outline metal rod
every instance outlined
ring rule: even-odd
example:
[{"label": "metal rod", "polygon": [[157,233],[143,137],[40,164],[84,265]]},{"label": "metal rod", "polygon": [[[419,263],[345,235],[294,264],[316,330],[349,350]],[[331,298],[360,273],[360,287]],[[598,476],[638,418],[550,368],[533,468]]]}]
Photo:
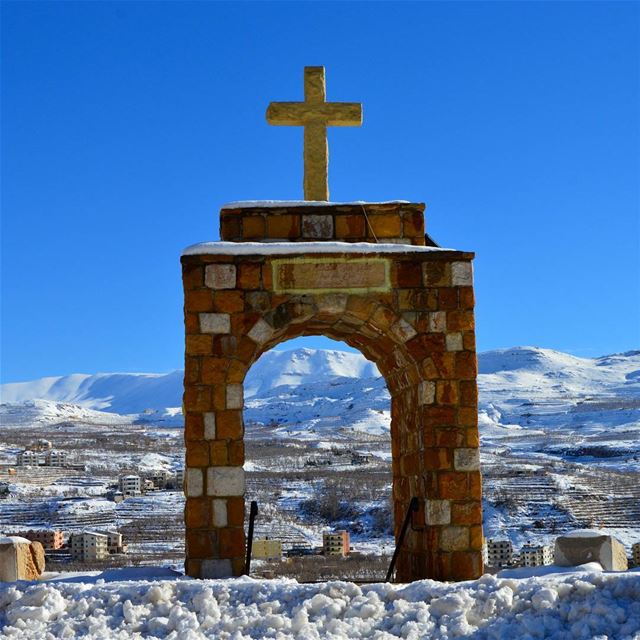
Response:
[{"label": "metal rod", "polygon": [[405,517],[390,565],[385,580],[386,582],[390,582],[394,571],[396,562],[399,555],[402,544],[403,544],[410,521],[412,512],[417,512],[419,507],[418,497],[413,497],[410,501]]},{"label": "metal rod", "polygon": [[247,551],[245,569],[245,575],[250,575],[250,569],[252,550],[252,546],[254,531],[254,524],[255,518],[258,513],[258,506],[256,501],[251,501],[250,510],[250,515],[248,533],[247,547]]}]

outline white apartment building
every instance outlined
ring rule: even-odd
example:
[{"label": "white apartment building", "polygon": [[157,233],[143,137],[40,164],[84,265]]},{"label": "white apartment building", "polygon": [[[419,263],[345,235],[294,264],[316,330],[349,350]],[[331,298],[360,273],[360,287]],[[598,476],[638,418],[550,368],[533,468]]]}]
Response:
[{"label": "white apartment building", "polygon": [[554,564],[554,547],[550,545],[538,545],[526,544],[521,548],[520,555],[520,565],[527,567],[534,567]]},{"label": "white apartment building", "polygon": [[184,470],[181,468],[175,470],[175,487],[177,490],[181,490],[183,488],[184,484]]},{"label": "white apartment building", "polygon": [[513,561],[513,547],[510,540],[499,540],[489,539],[487,542],[487,565],[495,567],[502,567],[509,566]]},{"label": "white apartment building", "polygon": [[110,554],[125,553],[127,549],[126,545],[123,544],[123,537],[121,532],[110,530],[101,530],[96,532],[107,536],[107,540],[108,550]]},{"label": "white apartment building", "polygon": [[166,488],[168,481],[170,477],[170,473],[163,469],[153,469],[153,470],[145,474],[146,479],[151,480],[155,488],[162,490]]},{"label": "white apartment building", "polygon": [[86,561],[105,560],[109,555],[108,536],[104,534],[93,531],[87,531],[82,533],[72,534],[70,541],[71,556],[73,560]]},{"label": "white apartment building", "polygon": [[28,449],[21,452],[17,456],[17,466],[39,466],[41,457],[37,451],[29,450]]},{"label": "white apartment building", "polygon": [[131,474],[119,477],[119,488],[122,493],[126,496],[134,496],[141,495],[141,490],[142,484],[140,476]]},{"label": "white apartment building", "polygon": [[62,467],[66,466],[67,460],[67,452],[52,449],[48,449],[45,454],[45,465],[53,467]]}]

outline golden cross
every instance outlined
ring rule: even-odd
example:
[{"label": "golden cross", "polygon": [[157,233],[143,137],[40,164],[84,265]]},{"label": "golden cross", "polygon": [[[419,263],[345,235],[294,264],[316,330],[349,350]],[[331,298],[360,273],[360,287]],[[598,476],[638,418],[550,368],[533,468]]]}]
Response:
[{"label": "golden cross", "polygon": [[329,199],[328,180],[328,159],[327,126],[360,126],[362,122],[362,104],[356,103],[326,102],[325,69],[321,67],[304,67],[304,102],[271,102],[267,110],[266,117],[269,124],[276,125],[304,126],[304,200],[325,201]]}]

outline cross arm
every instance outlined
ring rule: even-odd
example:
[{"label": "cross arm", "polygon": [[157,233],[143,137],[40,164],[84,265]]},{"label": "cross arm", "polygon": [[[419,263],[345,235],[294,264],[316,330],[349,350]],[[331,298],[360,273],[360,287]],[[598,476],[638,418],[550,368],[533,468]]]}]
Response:
[{"label": "cross arm", "polygon": [[317,104],[309,104],[301,102],[271,102],[267,110],[266,117],[269,124],[275,125],[300,126],[316,122],[329,126],[360,126],[362,122],[362,107],[360,103],[333,102]]}]

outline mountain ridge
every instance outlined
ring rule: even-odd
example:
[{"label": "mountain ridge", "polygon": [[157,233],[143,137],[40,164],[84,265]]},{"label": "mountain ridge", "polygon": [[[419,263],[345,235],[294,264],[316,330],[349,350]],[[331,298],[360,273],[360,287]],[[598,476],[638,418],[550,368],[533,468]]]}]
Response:
[{"label": "mountain ridge", "polygon": [[[499,397],[506,394],[514,398],[523,397],[532,398],[602,395],[608,393],[619,395],[640,395],[640,350],[592,358],[581,358],[558,351],[536,347],[514,347],[485,352],[478,355],[480,389]],[[86,409],[122,414],[139,414],[149,410],[160,411],[181,405],[183,370],[177,369],[166,374],[150,373],[120,373],[74,374],[66,376],[50,376],[31,381],[0,385],[0,400],[4,403],[17,403],[36,400],[74,404]],[[311,385],[323,385],[343,379],[355,381],[374,380],[381,377],[375,365],[360,354],[341,351],[303,348],[289,351],[268,351],[252,366],[245,381],[245,397],[246,401],[276,396],[281,392]]]}]

